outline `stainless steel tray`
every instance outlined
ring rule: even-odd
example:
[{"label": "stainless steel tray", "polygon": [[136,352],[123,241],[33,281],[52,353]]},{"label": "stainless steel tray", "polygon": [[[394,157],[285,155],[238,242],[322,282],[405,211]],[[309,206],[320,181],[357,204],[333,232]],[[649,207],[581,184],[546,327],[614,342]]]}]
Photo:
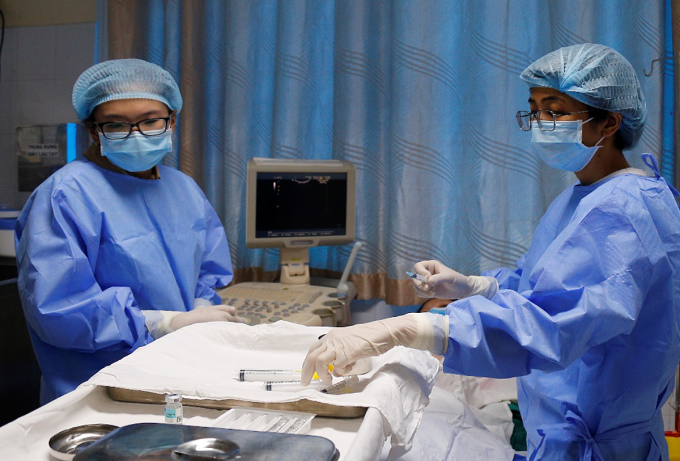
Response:
[{"label": "stainless steel tray", "polygon": [[[292,402],[271,403],[259,402],[252,402],[233,399],[219,400],[193,399],[186,397],[181,400],[184,405],[215,409],[229,409],[233,407],[246,407],[263,408],[272,410],[293,411],[312,413],[325,417],[346,418],[364,417],[367,407],[355,407],[337,406],[304,399]],[[113,400],[125,402],[142,403],[165,404],[164,395],[145,391],[131,390],[111,387],[107,387],[107,393]]]},{"label": "stainless steel tray", "polygon": [[[166,461],[213,460],[225,460],[236,459],[252,461],[279,461],[284,460],[307,461],[337,461],[340,454],[331,441],[323,437],[303,435],[286,434],[191,426],[146,423],[125,426],[110,433],[75,456],[74,461],[117,461],[162,460]],[[204,456],[195,456],[203,452]]]}]

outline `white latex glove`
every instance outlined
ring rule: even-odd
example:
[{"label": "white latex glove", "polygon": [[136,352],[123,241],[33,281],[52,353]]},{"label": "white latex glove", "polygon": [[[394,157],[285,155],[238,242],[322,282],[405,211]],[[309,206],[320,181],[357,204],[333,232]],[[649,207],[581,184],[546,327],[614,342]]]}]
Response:
[{"label": "white latex glove", "polygon": [[398,345],[441,353],[445,348],[447,341],[443,338],[448,338],[448,317],[435,314],[408,314],[406,315],[353,326],[333,329],[310,348],[303,364],[301,380],[303,386],[308,385],[315,371],[323,382],[328,382],[332,380],[329,370],[329,365],[333,365],[333,374],[340,376],[351,374],[358,361],[363,368],[367,362],[366,358],[379,355]]},{"label": "white latex glove", "polygon": [[155,340],[169,333],[191,324],[208,322],[221,321],[244,323],[245,321],[237,316],[235,307],[227,305],[213,305],[193,309],[187,312],[144,310],[141,311],[145,317],[145,323],[149,332]]},{"label": "white latex glove", "polygon": [[244,320],[240,319],[236,314],[236,308],[229,305],[215,305],[192,309],[191,311],[181,313],[173,318],[170,324],[171,331],[175,331],[181,328],[191,324],[208,322],[221,321],[244,323]]},{"label": "white latex glove", "polygon": [[475,295],[482,295],[490,300],[498,290],[498,283],[496,279],[492,277],[482,276],[466,276],[455,271],[436,260],[424,261],[415,264],[413,270],[415,273],[425,277],[428,281],[424,282],[414,279],[415,290],[417,295],[424,298],[461,299]]}]

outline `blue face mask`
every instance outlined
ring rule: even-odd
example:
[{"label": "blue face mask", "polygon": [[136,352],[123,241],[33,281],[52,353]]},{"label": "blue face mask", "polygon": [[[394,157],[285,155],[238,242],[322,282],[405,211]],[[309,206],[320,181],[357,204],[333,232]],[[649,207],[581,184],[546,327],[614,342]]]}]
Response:
[{"label": "blue face mask", "polygon": [[542,131],[537,127],[532,129],[532,147],[539,157],[554,168],[562,170],[576,172],[582,170],[590,161],[600,147],[599,143],[605,138],[603,137],[592,147],[585,146],[582,142],[582,125],[593,118],[583,121],[555,121],[555,131]]},{"label": "blue face mask", "polygon": [[134,172],[146,171],[152,168],[158,164],[166,154],[172,150],[172,130],[168,130],[162,134],[153,136],[146,136],[139,132],[133,131],[127,138],[120,140],[111,140],[106,138],[99,132],[99,136],[102,155],[106,157],[115,165],[127,171]]}]

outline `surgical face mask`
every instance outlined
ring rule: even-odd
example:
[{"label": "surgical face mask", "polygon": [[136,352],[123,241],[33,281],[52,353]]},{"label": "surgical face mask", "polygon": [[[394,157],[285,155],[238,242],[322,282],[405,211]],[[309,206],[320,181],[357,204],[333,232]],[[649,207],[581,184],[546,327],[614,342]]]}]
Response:
[{"label": "surgical face mask", "polygon": [[574,121],[556,121],[554,131],[541,131],[538,127],[532,128],[532,147],[539,157],[552,167],[561,170],[576,172],[582,170],[590,161],[600,147],[599,143],[605,138],[603,137],[592,147],[585,146],[582,142],[582,125],[593,118],[584,121],[580,120]]},{"label": "surgical face mask", "polygon": [[102,155],[106,157],[115,165],[127,171],[134,172],[146,171],[152,168],[158,164],[166,154],[172,150],[172,130],[169,129],[162,134],[153,136],[146,136],[139,132],[133,131],[127,138],[119,140],[114,140],[108,139],[99,132],[99,137]]}]

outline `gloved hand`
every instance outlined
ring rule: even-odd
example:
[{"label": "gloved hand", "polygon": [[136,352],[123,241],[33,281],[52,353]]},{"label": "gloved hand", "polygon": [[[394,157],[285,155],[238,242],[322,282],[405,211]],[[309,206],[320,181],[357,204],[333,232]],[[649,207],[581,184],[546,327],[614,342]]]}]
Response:
[{"label": "gloved hand", "polygon": [[323,382],[331,382],[331,377],[328,365],[333,364],[333,374],[340,376],[351,374],[355,365],[361,360],[365,366],[367,357],[376,356],[386,352],[392,348],[399,345],[441,353],[445,348],[448,336],[448,317],[435,314],[408,314],[406,315],[353,326],[333,329],[310,348],[303,364],[301,380],[303,386],[308,385],[315,371]]},{"label": "gloved hand", "polygon": [[144,310],[141,311],[145,317],[145,323],[149,332],[155,340],[169,333],[191,324],[218,321],[223,321],[243,323],[246,322],[237,316],[235,307],[227,305],[213,305],[209,306],[197,308],[187,312]]},{"label": "gloved hand", "polygon": [[245,321],[236,316],[236,308],[229,305],[215,305],[192,309],[191,311],[180,313],[173,318],[169,324],[171,331],[175,331],[181,328],[192,324],[208,322],[221,321],[243,323]]},{"label": "gloved hand", "polygon": [[413,271],[429,280],[425,282],[413,279],[417,296],[428,298],[455,299],[455,300],[464,298],[475,295],[481,295],[491,299],[498,289],[498,283],[496,279],[492,277],[482,276],[466,276],[455,271],[435,260],[423,261],[415,264]]}]

